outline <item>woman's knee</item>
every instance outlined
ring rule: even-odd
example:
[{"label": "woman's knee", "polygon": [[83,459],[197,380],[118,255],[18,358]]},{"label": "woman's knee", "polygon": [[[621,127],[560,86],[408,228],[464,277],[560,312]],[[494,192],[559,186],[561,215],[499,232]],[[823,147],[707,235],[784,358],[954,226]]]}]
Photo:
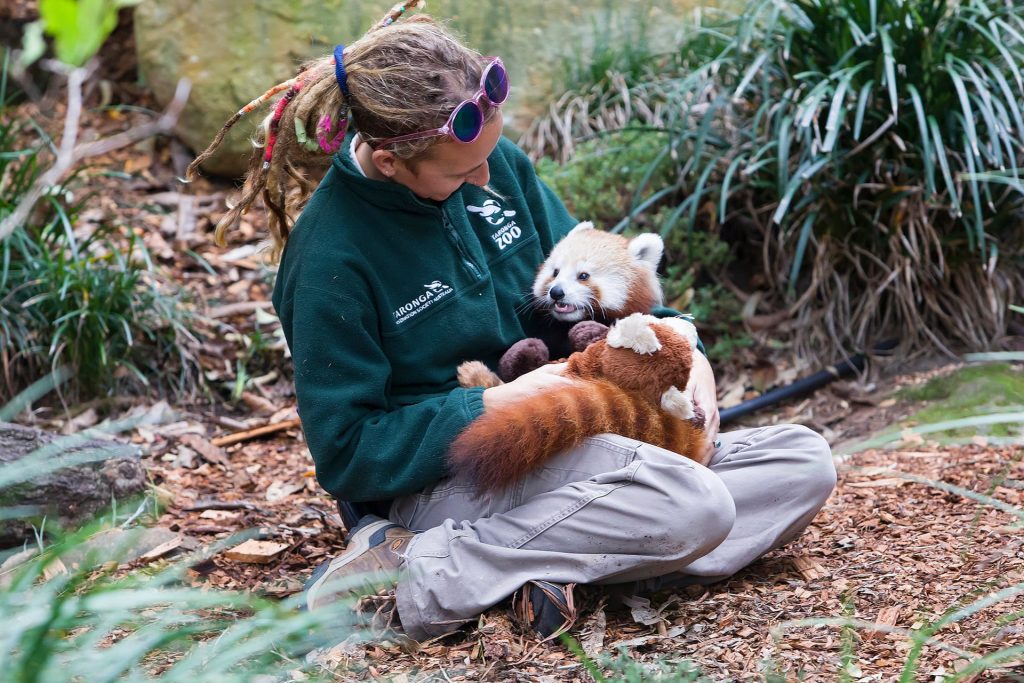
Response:
[{"label": "woman's knee", "polygon": [[799,473],[805,485],[801,488],[808,496],[824,501],[832,493],[837,481],[837,473],[831,449],[826,439],[813,430],[803,425],[788,425],[789,430],[787,447],[794,458],[799,461]]},{"label": "woman's knee", "polygon": [[733,499],[725,485],[718,476],[703,466],[678,467],[660,477],[662,490],[669,503],[663,507],[658,505],[657,526],[659,553],[665,559],[682,559],[703,555],[719,545],[731,533],[736,517],[736,509]]}]

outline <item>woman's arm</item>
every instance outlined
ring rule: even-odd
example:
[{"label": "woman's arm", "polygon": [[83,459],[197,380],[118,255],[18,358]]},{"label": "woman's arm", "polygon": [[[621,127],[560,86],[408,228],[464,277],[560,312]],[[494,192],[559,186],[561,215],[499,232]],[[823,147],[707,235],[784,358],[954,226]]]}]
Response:
[{"label": "woman's arm", "polygon": [[[717,439],[720,426],[720,417],[717,398],[717,389],[715,377],[702,342],[698,338],[697,347],[700,352],[693,355],[693,366],[687,386],[684,392],[694,403],[704,411],[706,418],[705,422],[709,444],[713,445]],[[686,315],[665,306],[657,306],[652,309],[651,314],[658,318],[683,317],[693,322],[692,316]]]}]

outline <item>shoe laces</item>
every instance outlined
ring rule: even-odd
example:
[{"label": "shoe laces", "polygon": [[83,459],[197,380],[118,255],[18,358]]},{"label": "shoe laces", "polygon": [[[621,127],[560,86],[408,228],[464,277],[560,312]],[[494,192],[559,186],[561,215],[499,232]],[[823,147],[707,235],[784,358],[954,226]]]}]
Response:
[{"label": "shoe laces", "polygon": [[355,605],[355,611],[365,619],[374,633],[379,635],[401,629],[398,619],[396,598],[394,589],[383,589],[377,593],[360,597]]}]

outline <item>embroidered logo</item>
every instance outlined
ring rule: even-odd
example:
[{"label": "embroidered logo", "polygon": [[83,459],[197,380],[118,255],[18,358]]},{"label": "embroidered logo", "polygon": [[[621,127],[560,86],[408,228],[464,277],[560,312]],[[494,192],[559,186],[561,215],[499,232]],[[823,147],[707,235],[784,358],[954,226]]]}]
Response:
[{"label": "embroidered logo", "polygon": [[502,225],[506,219],[516,215],[516,211],[512,210],[503,210],[500,204],[495,199],[488,199],[483,202],[483,205],[479,207],[471,205],[467,205],[467,211],[480,214],[490,224],[496,226]]},{"label": "embroidered logo", "polygon": [[501,251],[511,244],[521,236],[522,231],[513,218],[517,212],[513,210],[506,210],[494,199],[486,199],[480,207],[467,205],[467,211],[481,215],[488,224],[500,228],[490,236]]},{"label": "embroidered logo", "polygon": [[396,324],[402,324],[429,307],[439,300],[449,295],[454,291],[452,287],[437,280],[423,286],[425,291],[393,312]]}]

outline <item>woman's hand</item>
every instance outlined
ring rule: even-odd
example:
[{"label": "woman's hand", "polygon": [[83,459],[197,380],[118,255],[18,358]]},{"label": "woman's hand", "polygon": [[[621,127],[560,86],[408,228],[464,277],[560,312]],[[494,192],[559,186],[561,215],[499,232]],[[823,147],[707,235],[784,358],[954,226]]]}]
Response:
[{"label": "woman's hand", "polygon": [[562,363],[544,365],[507,383],[486,389],[483,393],[483,399],[485,411],[510,403],[532,397],[543,391],[558,387],[571,386],[575,381],[562,375],[567,363]]},{"label": "woman's hand", "polygon": [[715,378],[709,362],[703,354],[695,350],[693,354],[693,366],[691,370],[690,377],[684,392],[705,414],[705,424],[708,441],[709,449],[713,448],[719,432],[720,420],[717,398],[717,391]]}]

